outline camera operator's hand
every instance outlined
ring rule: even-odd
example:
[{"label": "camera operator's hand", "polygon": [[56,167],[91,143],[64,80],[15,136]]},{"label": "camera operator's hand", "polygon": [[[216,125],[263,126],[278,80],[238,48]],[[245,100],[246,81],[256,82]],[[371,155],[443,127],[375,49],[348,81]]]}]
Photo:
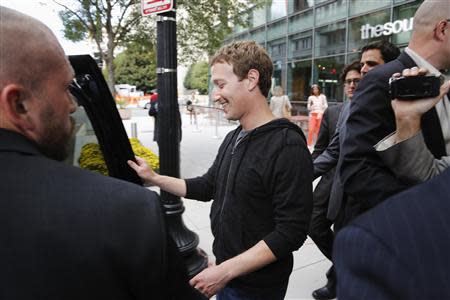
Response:
[{"label": "camera operator's hand", "polygon": [[[432,98],[427,98],[409,101],[394,99],[391,104],[395,114],[397,130],[395,139],[397,143],[412,137],[420,131],[421,119],[422,115],[436,105],[444,96],[449,90],[450,82],[445,82],[441,87],[439,96]],[[415,76],[422,76],[428,73],[428,69],[414,67],[412,68],[403,70],[402,74],[398,73],[395,74],[391,77],[398,77],[402,76],[406,77]]]}]

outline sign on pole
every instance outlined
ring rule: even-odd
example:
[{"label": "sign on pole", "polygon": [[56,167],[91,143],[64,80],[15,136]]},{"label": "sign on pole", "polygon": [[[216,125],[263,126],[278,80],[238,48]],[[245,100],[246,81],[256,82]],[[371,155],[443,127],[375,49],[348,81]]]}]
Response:
[{"label": "sign on pole", "polygon": [[171,0],[141,0],[141,12],[143,16],[144,16],[161,13],[166,12],[172,10],[173,6],[173,1]]}]

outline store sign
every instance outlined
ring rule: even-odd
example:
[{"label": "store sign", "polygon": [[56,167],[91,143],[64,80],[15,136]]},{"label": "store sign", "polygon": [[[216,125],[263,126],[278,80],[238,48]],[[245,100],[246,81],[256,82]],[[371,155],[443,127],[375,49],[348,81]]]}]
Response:
[{"label": "store sign", "polygon": [[361,26],[361,39],[368,39],[372,38],[381,37],[382,35],[386,36],[403,32],[411,31],[413,26],[413,17],[409,18],[410,19],[397,20],[393,22],[388,22],[382,25],[381,24],[373,26],[369,24],[364,24],[366,25]]},{"label": "store sign", "polygon": [[173,0],[141,0],[141,12],[143,16],[144,16],[161,13],[172,10],[173,6]]}]

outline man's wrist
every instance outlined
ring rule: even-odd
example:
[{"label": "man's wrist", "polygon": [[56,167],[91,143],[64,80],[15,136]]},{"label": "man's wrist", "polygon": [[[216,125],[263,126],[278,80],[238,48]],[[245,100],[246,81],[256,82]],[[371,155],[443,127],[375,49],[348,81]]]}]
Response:
[{"label": "man's wrist", "polygon": [[417,134],[420,130],[421,121],[421,117],[419,116],[408,116],[410,117],[397,118],[396,121],[396,128],[397,126],[396,135],[396,143],[403,141],[412,137]]},{"label": "man's wrist", "polygon": [[223,262],[219,265],[217,266],[219,267],[227,282],[228,282],[239,276],[238,272],[235,265],[235,258],[233,258]]}]

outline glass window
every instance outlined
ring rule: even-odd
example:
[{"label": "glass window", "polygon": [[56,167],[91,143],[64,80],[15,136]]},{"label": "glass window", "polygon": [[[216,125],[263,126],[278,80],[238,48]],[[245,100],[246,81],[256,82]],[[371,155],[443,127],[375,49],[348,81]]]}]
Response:
[{"label": "glass window", "polygon": [[293,115],[307,115],[306,105],[306,101],[309,95],[311,83],[311,60],[306,60],[304,61],[297,61],[288,63],[287,76],[287,92],[293,106]]},{"label": "glass window", "polygon": [[[410,1],[412,0],[394,0],[394,4],[398,4]],[[414,3],[418,3],[419,5],[424,1],[422,0],[415,0],[415,1],[413,0]]]},{"label": "glass window", "polygon": [[282,21],[275,23],[269,25],[268,28],[267,38],[268,40],[287,35],[286,34],[286,20],[282,20]]},{"label": "glass window", "polygon": [[259,29],[254,31],[250,33],[251,39],[256,41],[261,44],[265,44],[264,43],[266,39],[265,36],[266,38],[265,28],[261,28]]},{"label": "glass window", "polygon": [[390,20],[390,10],[384,10],[379,12],[366,15],[349,20],[349,26],[348,49],[349,52],[357,52],[365,45],[376,40],[385,39],[389,39],[389,37],[382,34],[379,28]]},{"label": "glass window", "polygon": [[263,7],[254,8],[251,13],[251,21],[252,27],[257,27],[264,24],[266,21],[266,10],[265,6],[261,6]]},{"label": "glass window", "polygon": [[[74,141],[73,152],[70,153],[68,159],[66,160],[69,164],[73,164],[74,166],[78,166],[83,163],[86,159],[86,155],[84,154],[87,150],[83,151],[83,147],[88,144],[91,144],[86,147],[97,147],[94,145],[98,145],[98,141],[94,131],[91,123],[83,107],[79,106],[76,111],[76,112],[71,115],[75,121],[76,134],[74,136]],[[107,165],[102,165],[100,169],[103,171],[105,175],[109,175],[106,166]],[[81,162],[79,161],[81,156]]]},{"label": "glass window", "polygon": [[322,27],[317,29],[315,35],[315,56],[324,56],[342,53],[345,53],[345,41],[346,33],[345,22],[339,22]]},{"label": "glass window", "polygon": [[360,52],[358,51],[359,52],[354,52],[347,55],[347,64],[353,63],[352,62],[357,60],[360,61]]},{"label": "glass window", "polygon": [[315,60],[313,67],[313,84],[318,84],[322,87],[322,91],[326,96],[328,101],[331,102],[343,101],[343,91],[342,86],[339,82],[339,75],[342,71],[345,64],[345,55],[335,57],[325,58]]},{"label": "glass window", "polygon": [[289,33],[297,32],[298,31],[302,31],[313,27],[314,18],[312,9],[308,11],[297,15],[296,15],[290,18],[288,28],[289,26]]},{"label": "glass window", "polygon": [[374,1],[362,0],[350,0],[350,15],[355,15],[363,13],[388,6],[390,6],[391,2],[391,0],[378,0]]},{"label": "glass window", "polygon": [[234,40],[238,41],[239,40],[249,40],[250,38],[249,34],[245,33],[247,34],[242,34],[234,37]]},{"label": "glass window", "polygon": [[[397,23],[401,22],[403,30],[395,34],[394,33],[391,41],[397,45],[403,44],[407,44],[409,41],[412,33],[413,17],[415,13],[420,5],[422,1],[418,2],[415,2],[411,4],[402,5],[394,8],[394,21],[394,25],[396,21]],[[399,27],[393,29],[399,29],[400,25],[396,25]]]},{"label": "glass window", "polygon": [[287,1],[285,0],[272,0],[271,2],[270,0],[268,15],[269,13],[269,20],[275,20],[286,16],[287,14]]},{"label": "glass window", "polygon": [[268,50],[270,57],[274,60],[280,60],[280,59],[284,60],[286,56],[286,46],[285,39],[278,39],[280,40],[273,41],[268,44]]},{"label": "glass window", "polygon": [[315,5],[317,5],[324,2],[331,1],[329,0],[315,0]]},{"label": "glass window", "polygon": [[273,60],[274,68],[272,79],[272,85],[273,87],[278,85],[284,87],[285,77],[285,71],[286,67],[285,64],[285,60],[280,60]]},{"label": "glass window", "polygon": [[307,9],[313,7],[314,3],[314,1],[312,0],[289,0],[288,2],[287,0],[288,6],[288,12],[291,13]]},{"label": "glass window", "polygon": [[289,37],[289,50],[288,57],[291,58],[299,59],[304,58],[310,58],[312,55],[312,31],[310,30],[305,32],[293,35]]},{"label": "glass window", "polygon": [[332,22],[346,17],[347,15],[347,0],[339,0],[337,1],[317,8],[316,11],[316,26],[323,25],[323,24]]}]

